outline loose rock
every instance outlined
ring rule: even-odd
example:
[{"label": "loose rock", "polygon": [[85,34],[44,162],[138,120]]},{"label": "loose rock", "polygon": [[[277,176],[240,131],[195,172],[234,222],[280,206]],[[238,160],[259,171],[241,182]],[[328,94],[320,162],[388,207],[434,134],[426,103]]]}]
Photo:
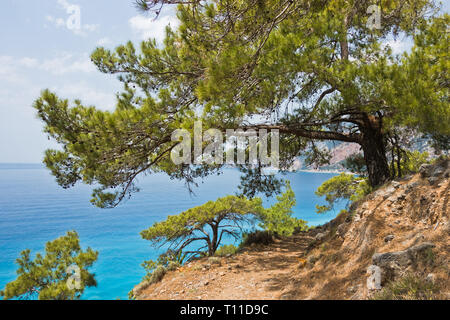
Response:
[{"label": "loose rock", "polygon": [[402,251],[382,253],[377,253],[372,256],[372,264],[381,268],[382,280],[383,283],[388,280],[392,280],[396,278],[404,275],[409,269],[412,265],[416,265],[419,259],[424,252],[435,247],[435,245],[431,243],[426,242],[419,245],[416,245]]},{"label": "loose rock", "polygon": [[326,236],[328,234],[324,233],[319,233],[315,236],[315,240],[319,241],[323,240]]}]

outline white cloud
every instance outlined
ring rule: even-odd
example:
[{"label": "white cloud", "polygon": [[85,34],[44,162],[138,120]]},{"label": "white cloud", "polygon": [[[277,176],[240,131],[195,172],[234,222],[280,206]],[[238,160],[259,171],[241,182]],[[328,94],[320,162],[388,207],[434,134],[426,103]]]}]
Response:
[{"label": "white cloud", "polygon": [[0,56],[0,75],[6,75],[12,71],[13,69],[14,71],[13,62],[14,61],[13,57],[9,56]]},{"label": "white cloud", "polygon": [[12,56],[0,56],[0,83],[4,83],[17,84],[21,85],[25,83],[25,79],[22,75],[17,72],[17,67],[18,69],[17,63]]},{"label": "white cloud", "polygon": [[63,7],[63,8],[67,10],[68,9],[72,6],[67,0],[57,0],[57,3]]},{"label": "white cloud", "polygon": [[411,40],[407,38],[402,38],[404,39],[392,39],[386,42],[386,46],[389,46],[391,49],[393,54],[398,55],[396,54],[401,54],[404,52],[409,51],[412,47],[412,42]]},{"label": "white cloud", "polygon": [[82,26],[83,30],[91,32],[98,30],[99,26],[98,24],[86,24]]},{"label": "white cloud", "polygon": [[102,46],[106,46],[112,43],[111,39],[107,38],[109,37],[106,37],[102,38],[97,41],[97,45]]},{"label": "white cloud", "polygon": [[68,53],[60,53],[60,54],[52,58],[41,60],[34,58],[26,57],[18,58],[14,58],[10,56],[0,56],[0,76],[4,76],[2,79],[9,82],[19,82],[21,72],[27,69],[33,69],[39,71],[44,71],[53,75],[62,75],[70,73],[90,73],[97,70],[90,60],[89,55],[85,54],[79,55]]},{"label": "white cloud", "polygon": [[13,105],[19,105],[25,109],[29,107],[34,99],[39,96],[39,91],[44,88],[47,87],[62,97],[73,99],[79,99],[86,105],[94,105],[99,108],[111,110],[114,108],[116,100],[114,90],[106,91],[104,87],[100,88],[96,88],[96,81],[89,75],[88,81],[79,81],[77,76],[75,83],[72,77],[67,76],[54,78],[63,74],[86,72],[91,72],[92,67],[88,66],[84,54],[82,57],[64,53],[58,57],[41,61],[37,59],[27,57],[23,58],[16,58],[9,56],[0,56],[0,83],[2,83],[2,88],[0,88],[0,111],[4,106]]},{"label": "white cloud", "polygon": [[30,68],[38,66],[38,60],[34,58],[25,57],[23,58],[22,58],[18,61],[21,66],[29,67]]},{"label": "white cloud", "polygon": [[156,19],[145,17],[141,15],[138,15],[130,18],[129,23],[133,31],[139,35],[141,39],[145,40],[151,38],[155,38],[157,42],[162,43],[165,36],[165,32],[166,26],[170,25],[172,28],[176,28],[179,24],[179,20],[175,16],[171,15],[161,16]]},{"label": "white cloud", "polygon": [[90,59],[88,55],[76,56],[70,53],[63,53],[56,57],[51,59],[47,59],[43,61],[39,64],[38,68],[44,71],[49,72],[55,75],[62,75],[68,73],[79,72],[88,73],[92,72],[96,70]]},{"label": "white cloud", "polygon": [[80,99],[84,105],[93,105],[100,109],[106,109],[113,110],[116,100],[115,94],[102,92],[91,85],[85,82],[79,82],[77,83],[66,84],[59,86],[55,86],[49,89],[55,92],[59,95],[71,99]]},{"label": "white cloud", "polygon": [[65,27],[66,25],[66,23],[64,19],[60,18],[56,18],[50,15],[47,15],[46,18],[46,20],[50,22],[56,26],[57,27]]}]

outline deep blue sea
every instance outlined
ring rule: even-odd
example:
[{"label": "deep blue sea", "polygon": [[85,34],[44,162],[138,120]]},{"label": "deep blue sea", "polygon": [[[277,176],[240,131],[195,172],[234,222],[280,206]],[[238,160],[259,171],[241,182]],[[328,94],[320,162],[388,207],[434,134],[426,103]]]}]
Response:
[{"label": "deep blue sea", "polygon": [[[179,213],[189,208],[226,195],[235,193],[239,182],[239,171],[232,169],[226,169],[223,175],[208,177],[195,191],[195,195],[190,195],[182,182],[171,180],[163,174],[150,175],[140,179],[138,184],[141,191],[115,209],[99,209],[90,204],[91,187],[83,185],[78,185],[71,189],[65,190],[58,186],[47,169],[38,164],[0,164],[0,288],[4,288],[5,284],[15,279],[15,260],[21,251],[28,248],[34,253],[43,251],[45,243],[63,235],[70,230],[77,230],[83,248],[89,246],[99,252],[99,259],[91,270],[95,272],[98,286],[85,291],[82,299],[126,299],[129,291],[140,282],[145,273],[140,264],[145,260],[156,258],[160,252],[149,246],[149,242],[141,238],[139,233],[157,221],[164,220],[166,216]],[[290,180],[297,199],[294,216],[308,221],[309,225],[321,224],[335,217],[337,211],[324,215],[315,214],[315,204],[324,204],[324,200],[319,198],[313,193],[321,183],[333,176],[333,174],[299,172],[286,174],[284,178]],[[273,203],[275,199],[267,199],[265,204]]]}]

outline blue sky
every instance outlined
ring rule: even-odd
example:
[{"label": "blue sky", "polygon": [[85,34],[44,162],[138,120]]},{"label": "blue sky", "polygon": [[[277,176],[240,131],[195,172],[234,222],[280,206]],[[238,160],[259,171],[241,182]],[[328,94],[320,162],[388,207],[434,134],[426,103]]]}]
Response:
[{"label": "blue sky", "polygon": [[[1,0],[0,7],[0,96],[0,162],[31,163],[41,162],[45,148],[57,147],[42,132],[42,124],[36,117],[32,104],[42,89],[49,88],[61,97],[72,99],[79,98],[86,104],[92,104],[102,109],[112,109],[114,105],[115,93],[121,90],[121,85],[114,77],[100,73],[90,62],[89,55],[98,45],[112,48],[129,40],[137,43],[152,36],[158,40],[163,38],[166,25],[176,26],[177,21],[170,9],[163,12],[157,20],[150,16],[143,16],[134,8],[132,0],[113,1],[109,0]],[[397,53],[410,47],[410,43],[401,39],[390,44]],[[72,17],[79,10],[79,28],[72,28],[78,20]],[[450,1],[444,1],[447,9]]]},{"label": "blue sky", "polygon": [[[2,44],[0,48],[0,162],[35,163],[42,161],[44,149],[55,147],[42,132],[42,124],[36,117],[32,104],[42,89],[50,88],[62,97],[71,99],[79,98],[86,104],[92,104],[102,109],[110,109],[114,107],[115,93],[121,90],[121,85],[114,77],[100,73],[89,60],[90,53],[98,46],[113,47],[130,40],[136,43],[151,36],[161,40],[164,35],[165,25],[175,26],[176,22],[172,12],[166,10],[155,22],[152,15],[146,16],[140,15],[134,6],[132,0],[111,1],[107,0],[0,0],[0,38]],[[67,28],[74,25],[67,23],[75,11],[70,11],[71,5],[78,5],[80,14],[80,28]]]}]

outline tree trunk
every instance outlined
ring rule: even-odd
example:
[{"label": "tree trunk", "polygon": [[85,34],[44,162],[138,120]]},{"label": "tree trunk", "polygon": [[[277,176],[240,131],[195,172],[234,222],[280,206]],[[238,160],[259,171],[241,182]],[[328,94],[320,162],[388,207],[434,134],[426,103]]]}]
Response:
[{"label": "tree trunk", "polygon": [[364,157],[368,172],[369,182],[372,187],[375,187],[383,184],[390,179],[390,172],[386,155],[385,140],[382,131],[381,120],[374,117],[371,117],[367,119],[366,125],[359,128],[362,133],[362,138],[361,145],[364,152]]},{"label": "tree trunk", "polygon": [[210,224],[213,234],[211,242],[208,249],[208,256],[214,256],[215,253],[217,249],[218,233],[218,224]]}]

